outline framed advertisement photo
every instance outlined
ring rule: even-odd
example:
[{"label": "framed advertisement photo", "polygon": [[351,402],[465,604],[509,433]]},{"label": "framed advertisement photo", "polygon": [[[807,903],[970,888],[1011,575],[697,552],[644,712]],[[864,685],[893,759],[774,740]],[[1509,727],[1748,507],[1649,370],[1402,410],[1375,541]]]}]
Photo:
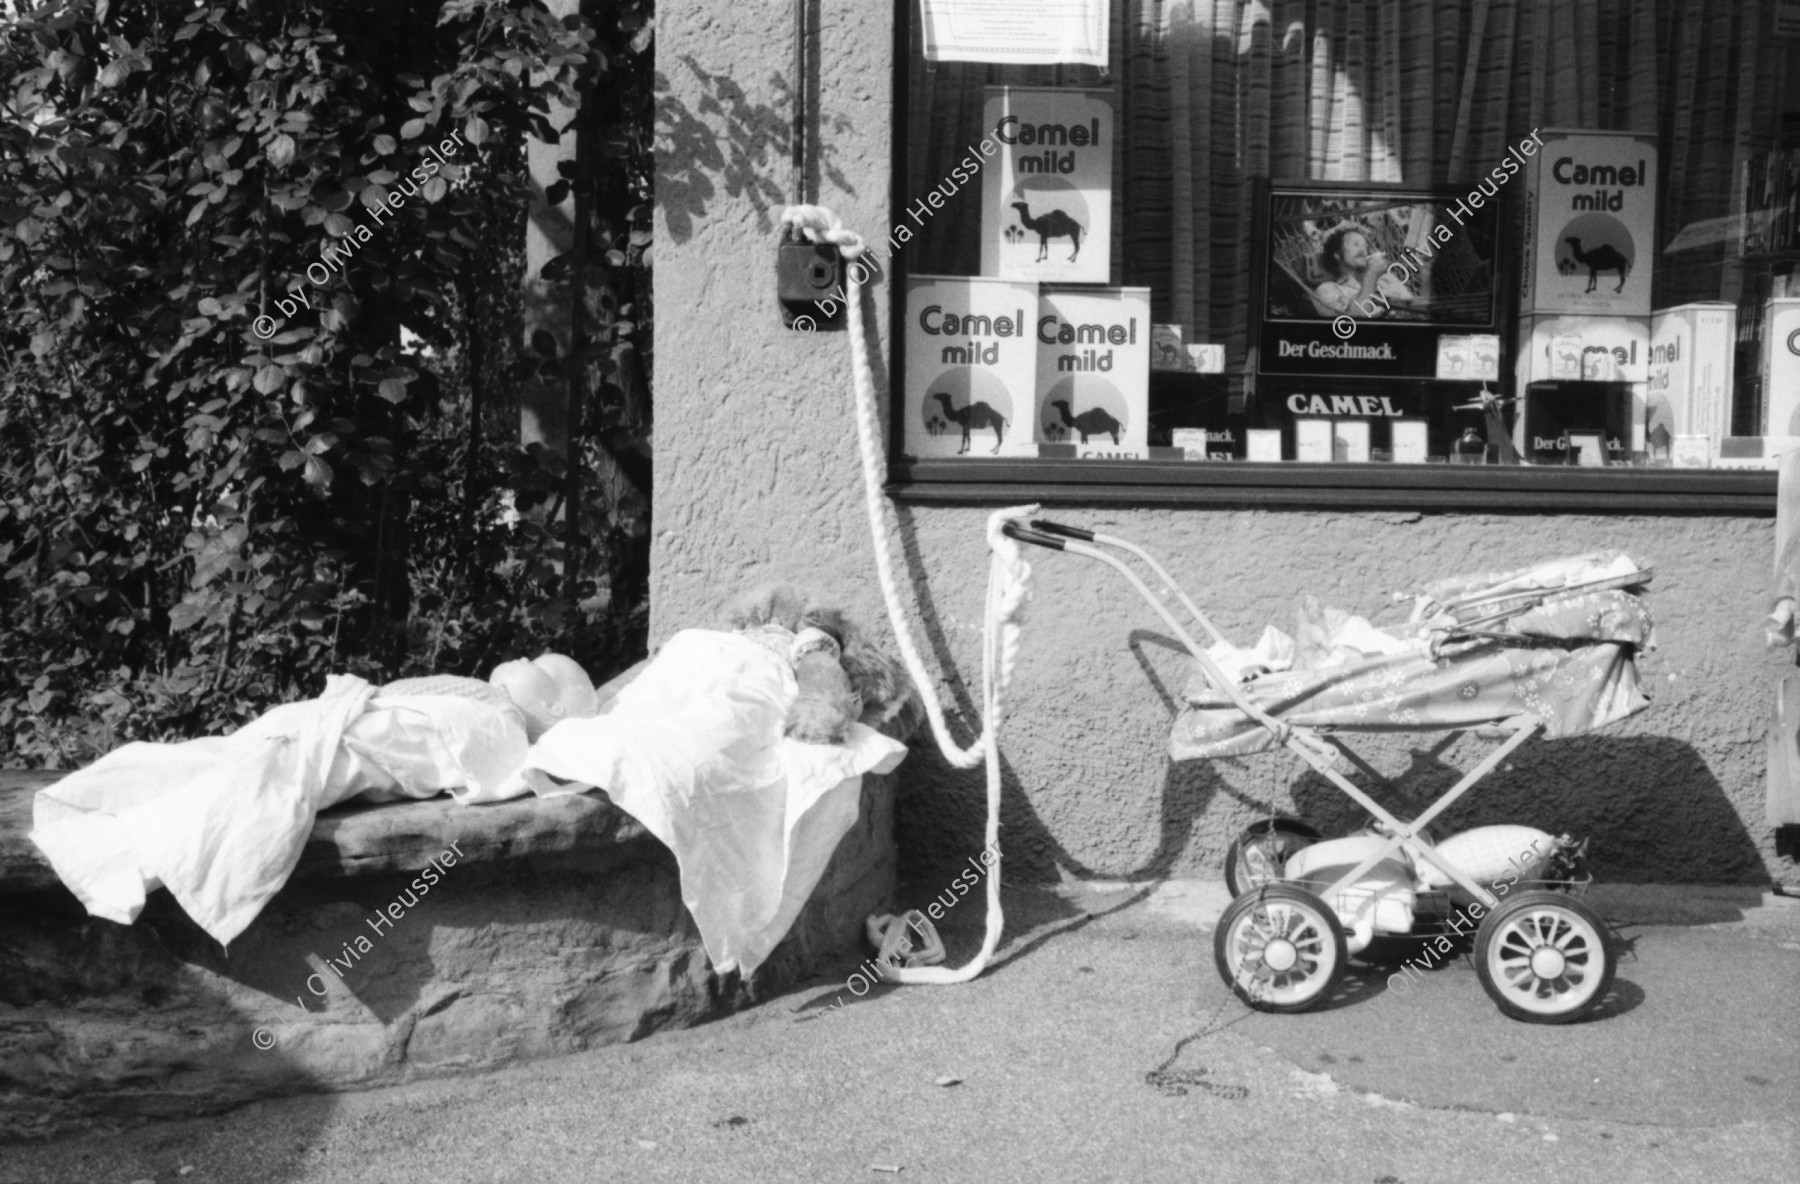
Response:
[{"label": "framed advertisement photo", "polygon": [[1260,183],[1253,243],[1256,290],[1256,371],[1260,374],[1377,379],[1440,378],[1440,337],[1455,335],[1464,375],[1475,363],[1469,348],[1477,334],[1485,341],[1501,331],[1499,290],[1500,238],[1499,202],[1490,200],[1470,209],[1465,188],[1279,181]]}]

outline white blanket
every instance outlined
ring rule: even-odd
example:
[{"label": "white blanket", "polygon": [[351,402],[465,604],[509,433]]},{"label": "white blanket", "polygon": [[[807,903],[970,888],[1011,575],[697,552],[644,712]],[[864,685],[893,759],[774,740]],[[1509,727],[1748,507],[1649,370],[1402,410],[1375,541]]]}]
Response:
[{"label": "white blanket", "polygon": [[[596,717],[563,721],[542,736],[526,757],[524,777],[540,795],[598,787],[672,849],[679,863],[683,894],[716,971],[752,973],[785,934],[816,885],[838,843],[858,817],[862,773],[891,771],[904,756],[906,746],[857,723],[844,745],[809,745],[782,736],[785,713],[797,690],[790,665],[767,649],[736,634],[688,629],[672,637],[649,666]],[[547,783],[544,774],[573,783],[560,788]]]},{"label": "white blanket", "polygon": [[717,971],[753,971],[786,932],[858,812],[861,773],[893,769],[905,746],[858,724],[845,746],[804,745],[782,736],[782,721],[796,688],[789,664],[737,635],[694,630],[679,633],[596,718],[563,721],[529,747],[519,715],[472,699],[443,695],[380,697],[359,677],[331,676],[321,698],[276,708],[229,736],[169,744],[131,743],[37,794],[32,838],[91,914],[128,925],[137,918],[149,890],[165,885],[198,925],[224,945],[243,931],[292,874],[319,810],[359,795],[375,800],[431,797],[448,789],[462,804],[602,789],[673,850],[681,867],[683,892]]},{"label": "white blanket", "polygon": [[377,801],[432,797],[449,789],[461,801],[496,800],[501,783],[517,771],[528,747],[520,716],[474,700],[443,695],[380,697],[361,677],[334,675],[318,699],[279,706],[228,736],[169,744],[129,743],[35,795],[33,840],[90,913],[125,925],[136,920],[151,889],[164,885],[201,928],[225,945],[242,932],[290,877],[319,811],[360,794]]}]

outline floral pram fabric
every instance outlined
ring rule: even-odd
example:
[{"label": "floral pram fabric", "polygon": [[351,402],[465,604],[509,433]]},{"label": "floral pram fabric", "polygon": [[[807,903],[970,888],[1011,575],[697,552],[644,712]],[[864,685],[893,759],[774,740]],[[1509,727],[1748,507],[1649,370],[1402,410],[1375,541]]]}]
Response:
[{"label": "floral pram fabric", "polygon": [[[1393,639],[1392,652],[1365,655],[1337,648],[1332,665],[1258,673],[1237,687],[1253,704],[1284,723],[1318,728],[1366,731],[1447,730],[1538,717],[1549,737],[1572,735],[1618,721],[1649,705],[1634,667],[1637,650],[1653,647],[1653,625],[1647,605],[1637,593],[1650,574],[1622,555],[1595,555],[1555,561],[1525,569],[1437,581],[1416,595],[1412,622]],[[1170,739],[1170,756],[1176,760],[1247,755],[1275,747],[1273,734],[1239,710],[1196,664]]]}]

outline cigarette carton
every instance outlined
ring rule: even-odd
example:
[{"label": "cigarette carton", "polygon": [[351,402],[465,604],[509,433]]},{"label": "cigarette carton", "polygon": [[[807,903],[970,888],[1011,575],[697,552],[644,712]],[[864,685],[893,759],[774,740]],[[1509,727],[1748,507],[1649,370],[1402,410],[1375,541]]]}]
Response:
[{"label": "cigarette carton", "polygon": [[918,457],[981,457],[1035,455],[1031,418],[1039,343],[1034,334],[1038,297],[1035,284],[969,277],[914,276],[908,283],[904,419],[905,452]]},{"label": "cigarette carton", "polygon": [[1037,344],[1035,418],[1036,441],[1045,445],[1074,445],[1077,458],[1145,458],[1147,454],[1148,396],[1150,372],[1150,292],[1149,288],[1065,289],[1046,287],[1040,290],[1033,336]]},{"label": "cigarette carton", "polygon": [[1731,434],[1733,371],[1736,331],[1736,307],[1723,302],[1702,302],[1659,310],[1652,315],[1647,387],[1646,430],[1653,456],[1659,443],[1665,450],[1676,437],[1697,436],[1711,440],[1708,457],[1718,454],[1718,441]]}]

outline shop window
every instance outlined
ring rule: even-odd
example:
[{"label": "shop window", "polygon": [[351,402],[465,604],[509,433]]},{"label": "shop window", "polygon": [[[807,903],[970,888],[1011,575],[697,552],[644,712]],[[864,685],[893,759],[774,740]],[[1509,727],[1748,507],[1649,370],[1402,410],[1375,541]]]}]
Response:
[{"label": "shop window", "polygon": [[905,497],[1015,496],[1416,505],[1511,505],[1770,512],[1773,457],[1800,428],[1800,356],[1790,386],[1763,378],[1794,259],[1800,140],[1783,110],[1800,110],[1800,41],[1778,37],[1774,0],[1693,9],[1670,0],[1486,3],[1463,0],[1045,0],[904,0],[900,23],[899,140],[892,233],[866,236],[892,283],[895,353],[892,482]]}]

